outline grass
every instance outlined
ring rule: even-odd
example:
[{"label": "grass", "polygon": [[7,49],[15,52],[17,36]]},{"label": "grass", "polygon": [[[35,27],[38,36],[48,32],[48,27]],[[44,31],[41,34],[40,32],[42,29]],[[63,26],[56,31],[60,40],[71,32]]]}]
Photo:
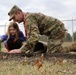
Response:
[{"label": "grass", "polygon": [[33,67],[33,65],[26,62],[20,62],[12,60],[13,61],[3,61],[1,62],[0,60],[0,75],[75,75],[76,71],[75,72],[76,68],[76,63],[75,65],[71,63],[68,62],[59,64],[57,63],[55,63],[44,61],[42,65],[43,65],[39,70],[38,68],[35,64]]}]

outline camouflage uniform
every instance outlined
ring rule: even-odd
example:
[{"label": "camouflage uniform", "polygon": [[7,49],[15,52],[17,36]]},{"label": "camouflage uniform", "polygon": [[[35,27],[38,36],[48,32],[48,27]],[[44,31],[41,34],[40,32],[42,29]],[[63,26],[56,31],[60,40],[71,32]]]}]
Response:
[{"label": "camouflage uniform", "polygon": [[[24,17],[25,19],[24,18],[25,24],[24,24],[27,34],[27,40],[24,45],[20,48],[22,51],[23,52],[29,51],[33,51],[34,48],[36,44],[39,40],[39,35],[44,35],[48,36],[48,45],[47,52],[50,52],[51,53],[59,49],[60,48],[63,41],[64,35],[65,37],[65,32],[66,30],[63,23],[59,20],[50,16],[45,15],[40,13],[26,13]],[[15,5],[14,5],[8,14],[10,17],[9,21],[10,20],[13,19],[14,16],[17,10],[21,11],[22,13],[22,10]]]},{"label": "camouflage uniform", "polygon": [[25,16],[26,23],[25,24],[27,31],[27,41],[21,48],[21,49],[24,53],[26,49],[26,51],[31,49],[31,51],[32,51],[35,45],[39,40],[39,35],[44,35],[48,36],[48,48],[47,52],[52,52],[56,50],[58,48],[55,48],[61,46],[61,45],[63,41],[63,39],[65,35],[65,31],[64,24],[60,21],[59,20],[52,17],[50,17],[40,13],[26,13]]}]

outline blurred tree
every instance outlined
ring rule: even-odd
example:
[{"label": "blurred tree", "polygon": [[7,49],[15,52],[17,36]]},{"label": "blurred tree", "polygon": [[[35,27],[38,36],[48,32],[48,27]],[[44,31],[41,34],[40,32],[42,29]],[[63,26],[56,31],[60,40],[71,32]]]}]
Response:
[{"label": "blurred tree", "polygon": [[76,41],[76,32],[73,33],[74,37],[74,41]]},{"label": "blurred tree", "polygon": [[71,37],[70,33],[66,33],[64,40],[64,41],[69,42],[73,41],[72,40],[72,35]]}]

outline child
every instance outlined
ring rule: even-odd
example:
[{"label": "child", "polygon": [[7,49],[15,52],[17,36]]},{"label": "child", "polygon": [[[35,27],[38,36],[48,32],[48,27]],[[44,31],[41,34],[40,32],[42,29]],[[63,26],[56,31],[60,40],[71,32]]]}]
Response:
[{"label": "child", "polygon": [[8,51],[9,52],[11,50],[15,49],[19,49],[22,45],[25,40],[26,42],[26,38],[22,32],[21,30],[20,32],[20,30],[17,23],[13,22],[10,22],[8,28],[7,33],[6,34],[1,36],[0,39],[0,43],[3,42],[4,42],[4,44],[6,48]]}]

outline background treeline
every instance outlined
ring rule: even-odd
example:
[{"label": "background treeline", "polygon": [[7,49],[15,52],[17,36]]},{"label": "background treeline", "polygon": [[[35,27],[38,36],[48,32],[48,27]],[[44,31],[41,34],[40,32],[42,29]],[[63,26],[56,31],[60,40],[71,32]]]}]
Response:
[{"label": "background treeline", "polygon": [[70,33],[66,33],[64,40],[64,41],[68,42],[72,42],[72,37],[74,37],[74,41],[76,41],[76,32],[74,32],[73,35],[70,35]]}]

